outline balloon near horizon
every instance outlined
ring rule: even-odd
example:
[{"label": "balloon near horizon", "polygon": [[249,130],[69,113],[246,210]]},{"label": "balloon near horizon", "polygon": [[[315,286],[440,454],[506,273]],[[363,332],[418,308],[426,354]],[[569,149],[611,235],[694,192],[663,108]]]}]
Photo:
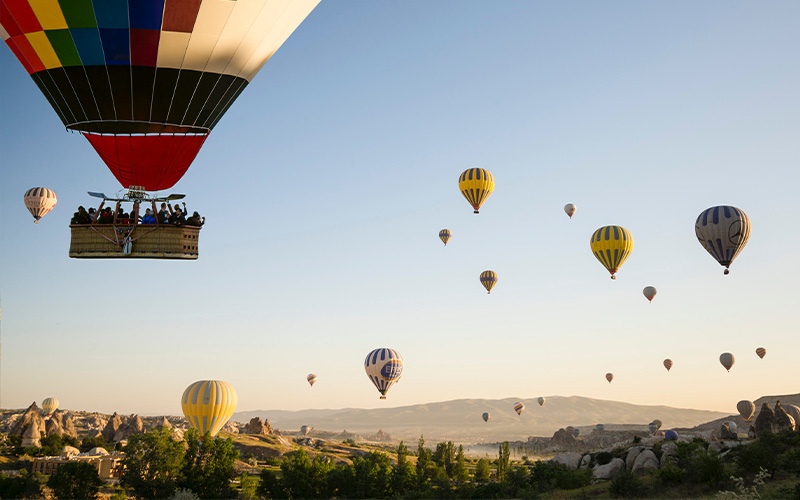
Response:
[{"label": "balloon near horizon", "polygon": [[373,384],[377,388],[381,395],[380,399],[386,399],[386,394],[390,387],[397,382],[401,378],[404,366],[402,357],[396,350],[387,348],[379,348],[370,352],[367,356],[364,363],[366,373],[368,377]]},{"label": "balloon near horizon", "polygon": [[203,436],[208,432],[213,437],[220,431],[234,413],[238,399],[237,393],[231,385],[225,382],[217,380],[202,380],[193,383],[186,388],[181,399],[182,410],[190,425],[194,428]]}]

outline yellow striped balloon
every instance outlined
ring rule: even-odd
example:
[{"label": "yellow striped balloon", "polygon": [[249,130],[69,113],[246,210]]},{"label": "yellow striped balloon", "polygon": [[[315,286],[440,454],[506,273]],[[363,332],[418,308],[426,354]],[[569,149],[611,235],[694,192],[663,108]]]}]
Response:
[{"label": "yellow striped balloon", "polygon": [[198,430],[201,435],[208,433],[213,437],[219,432],[235,411],[238,397],[236,392],[231,385],[223,381],[211,380],[202,380],[192,384],[184,391],[181,401],[182,411],[192,427]]},{"label": "yellow striped balloon", "polygon": [[491,194],[494,188],[494,180],[493,176],[488,170],[481,168],[472,168],[463,172],[459,178],[459,188],[461,192],[474,209],[474,213],[477,214],[481,206]]},{"label": "yellow striped balloon", "polygon": [[480,274],[480,281],[489,294],[492,289],[498,281],[498,276],[496,272],[490,270],[486,270]]},{"label": "yellow striped balloon", "polygon": [[56,194],[50,189],[42,187],[37,187],[27,190],[24,196],[24,203],[26,207],[35,219],[34,222],[37,223],[41,217],[45,215],[54,208],[57,202]]},{"label": "yellow striped balloon", "polygon": [[444,244],[446,246],[452,236],[452,234],[451,230],[447,229],[441,229],[439,233],[439,237]]},{"label": "yellow striped balloon", "polygon": [[624,262],[626,261],[633,249],[634,243],[631,233],[626,229],[620,226],[612,225],[602,227],[595,231],[592,236],[590,242],[592,252],[595,256],[611,274],[611,278],[615,279],[615,274]]},{"label": "yellow striped balloon", "polygon": [[43,400],[42,404],[42,408],[46,415],[49,416],[55,412],[59,405],[59,401],[55,398],[50,397]]}]

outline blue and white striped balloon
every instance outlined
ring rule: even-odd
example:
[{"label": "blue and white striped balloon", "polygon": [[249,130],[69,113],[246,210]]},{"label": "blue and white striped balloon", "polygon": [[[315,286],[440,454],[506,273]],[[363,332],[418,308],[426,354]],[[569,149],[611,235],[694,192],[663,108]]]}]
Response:
[{"label": "blue and white striped balloon", "polygon": [[396,350],[388,348],[379,348],[370,352],[367,356],[364,364],[366,372],[369,378],[381,394],[380,399],[386,399],[386,393],[391,386],[400,379],[402,374],[404,365],[402,357]]},{"label": "blue and white striped balloon", "polygon": [[742,210],[732,206],[716,206],[707,209],[698,216],[695,226],[696,235],[700,243],[725,269],[724,274],[729,274],[729,267],[748,242],[751,231],[751,223],[749,217]]}]

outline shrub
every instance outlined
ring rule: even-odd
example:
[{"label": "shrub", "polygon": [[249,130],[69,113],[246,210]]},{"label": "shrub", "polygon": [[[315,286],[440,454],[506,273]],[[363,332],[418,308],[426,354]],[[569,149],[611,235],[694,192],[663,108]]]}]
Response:
[{"label": "shrub", "polygon": [[530,484],[536,491],[543,492],[550,491],[554,489],[563,489],[567,490],[580,488],[589,484],[591,480],[592,474],[590,470],[570,470],[563,464],[547,462],[537,461],[530,470]]},{"label": "shrub", "polygon": [[609,491],[614,498],[639,498],[647,495],[647,487],[641,480],[626,469],[625,469],[611,481]]},{"label": "shrub", "polygon": [[596,462],[600,465],[605,465],[611,462],[614,457],[613,456],[610,452],[606,452],[604,451],[596,454],[595,457]]},{"label": "shrub", "polygon": [[671,463],[667,463],[657,472],[657,476],[663,483],[670,484],[674,484],[684,482],[686,471]]},{"label": "shrub", "polygon": [[53,491],[56,498],[61,499],[86,499],[95,498],[104,482],[99,476],[94,466],[86,462],[75,462],[71,461],[60,466],[48,479],[47,484]]}]

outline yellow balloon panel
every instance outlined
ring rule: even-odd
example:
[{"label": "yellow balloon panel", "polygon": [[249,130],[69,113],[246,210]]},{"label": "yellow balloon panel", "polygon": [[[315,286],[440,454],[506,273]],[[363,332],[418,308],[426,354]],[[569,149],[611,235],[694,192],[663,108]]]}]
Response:
[{"label": "yellow balloon panel", "polygon": [[190,424],[194,428],[202,435],[210,433],[212,437],[219,432],[235,411],[238,399],[237,394],[231,385],[225,382],[214,380],[204,380],[193,383],[184,391],[181,402],[182,410]]},{"label": "yellow balloon panel", "polygon": [[481,168],[472,168],[463,172],[459,178],[459,188],[461,192],[474,209],[474,213],[478,213],[481,206],[493,191],[495,183],[493,176],[488,170]]}]

